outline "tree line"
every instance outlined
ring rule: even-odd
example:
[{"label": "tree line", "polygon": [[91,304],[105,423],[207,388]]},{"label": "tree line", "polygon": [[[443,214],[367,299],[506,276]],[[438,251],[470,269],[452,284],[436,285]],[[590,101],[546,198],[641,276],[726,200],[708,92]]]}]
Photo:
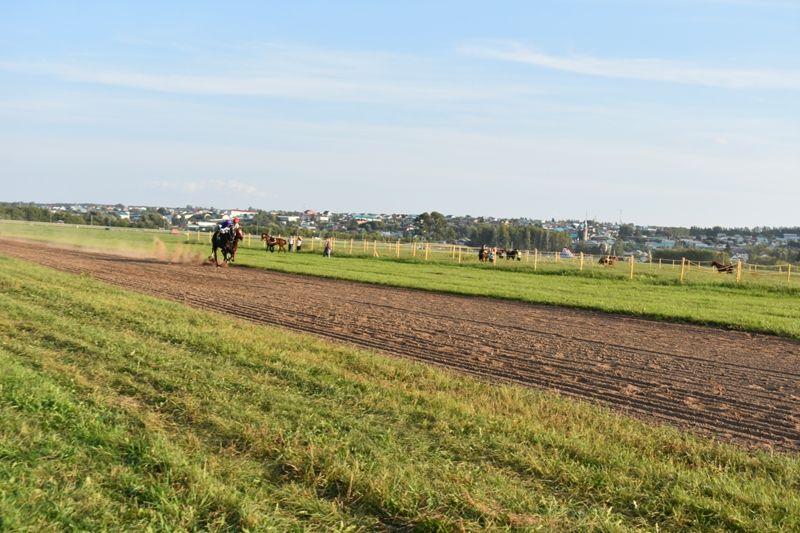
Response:
[{"label": "tree line", "polygon": [[116,213],[95,209],[91,209],[84,213],[65,211],[54,212],[49,209],[30,204],[20,203],[0,203],[0,218],[5,219],[38,222],[50,222],[55,223],[62,222],[66,224],[107,226],[120,227],[131,227],[151,229],[162,228],[171,223],[158,209],[150,208],[140,214],[140,217],[133,221],[121,218]]},{"label": "tree line", "polygon": [[498,221],[488,222],[468,217],[451,218],[435,211],[422,213],[413,219],[413,230],[405,231],[403,220],[380,220],[358,223],[352,219],[343,223],[339,229],[314,230],[301,228],[296,224],[282,224],[275,214],[259,210],[254,218],[242,222],[243,228],[249,232],[268,232],[272,234],[333,237],[342,239],[349,238],[384,240],[386,232],[403,235],[400,240],[407,241],[445,242],[449,243],[460,242],[476,247],[484,245],[510,249],[514,248],[528,250],[559,251],[572,245],[569,233],[551,231],[529,223],[502,222]]},{"label": "tree line", "polygon": [[527,250],[538,249],[544,251],[559,251],[564,248],[570,248],[572,244],[571,236],[567,233],[548,230],[529,223],[493,222],[480,222],[468,218],[450,219],[435,211],[430,213],[424,213],[415,218],[415,233],[425,240],[447,242],[463,241],[472,246],[487,245],[510,249],[514,248]]}]

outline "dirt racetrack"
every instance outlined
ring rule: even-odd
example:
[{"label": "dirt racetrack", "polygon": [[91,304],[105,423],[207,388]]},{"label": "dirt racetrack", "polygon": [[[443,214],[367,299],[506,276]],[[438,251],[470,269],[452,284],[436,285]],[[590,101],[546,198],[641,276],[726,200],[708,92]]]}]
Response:
[{"label": "dirt racetrack", "polygon": [[[463,297],[242,268],[221,268],[51,248],[40,244],[0,241],[0,253],[33,261],[62,271],[87,273],[99,280],[198,307],[221,311],[260,323],[273,324],[493,379],[558,390],[563,394],[596,402],[638,417],[663,422],[741,444],[794,452],[800,451],[800,342],[781,338],[591,312],[473,297]],[[224,284],[230,298],[220,302],[218,286]]]}]

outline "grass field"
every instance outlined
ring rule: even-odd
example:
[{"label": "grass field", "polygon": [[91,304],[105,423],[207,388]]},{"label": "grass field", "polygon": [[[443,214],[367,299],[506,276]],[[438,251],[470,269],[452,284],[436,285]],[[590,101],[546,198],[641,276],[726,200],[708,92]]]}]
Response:
[{"label": "grass field", "polygon": [[[753,283],[731,284],[729,276],[690,274],[698,278],[682,285],[671,272],[650,271],[645,265],[633,280],[629,280],[625,265],[616,269],[591,269],[580,273],[572,266],[557,268],[552,265],[534,273],[523,263],[505,264],[500,268],[475,262],[463,265],[417,259],[381,259],[344,255],[344,251],[327,260],[318,253],[284,254],[266,254],[254,240],[252,249],[242,248],[236,264],[279,271],[462,294],[487,296],[613,312],[676,321],[683,321],[779,335],[800,339],[800,288],[770,283]],[[14,236],[37,240],[102,249],[184,258],[188,255],[205,256],[210,251],[206,243],[186,244],[185,235],[68,227],[44,224],[29,225],[5,222],[0,224],[0,236]]]},{"label": "grass field", "polygon": [[435,531],[500,529],[584,531],[685,530],[785,531],[800,530],[800,460],[796,457],[751,453],[613,415],[601,409],[536,390],[492,385],[438,370],[267,327],[232,322],[230,318],[127,292],[80,276],[68,275],[0,256],[0,530],[305,530],[352,531],[396,528]]}]

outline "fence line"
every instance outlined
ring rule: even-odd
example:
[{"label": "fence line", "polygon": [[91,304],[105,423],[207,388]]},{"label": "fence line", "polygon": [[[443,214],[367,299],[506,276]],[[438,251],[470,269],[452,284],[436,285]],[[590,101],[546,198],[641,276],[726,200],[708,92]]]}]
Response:
[{"label": "fence line", "polygon": [[[661,277],[675,276],[680,282],[702,279],[728,279],[727,275],[735,282],[758,280],[778,281],[782,279],[784,284],[800,286],[800,276],[793,276],[797,271],[790,265],[765,265],[746,262],[735,262],[730,264],[730,271],[719,272],[711,261],[693,261],[686,258],[678,259],[663,259],[640,261],[633,254],[621,258],[611,255],[588,254],[581,252],[549,251],[533,250],[519,250],[518,258],[511,260],[504,255],[500,257],[496,255],[494,261],[485,261],[486,266],[499,267],[513,267],[538,271],[544,269],[575,270],[579,272],[596,271],[617,271],[629,279],[634,279],[638,276]],[[448,243],[386,241],[349,239],[333,249],[339,255],[398,260],[414,260],[420,262],[432,262],[460,264],[477,264],[480,248]],[[316,242],[325,240],[315,236],[310,238],[311,246],[303,251],[314,251]]]},{"label": "fence line", "polygon": [[[513,265],[518,269],[527,269],[535,272],[548,269],[562,271],[573,269],[579,272],[596,270],[615,271],[631,280],[637,276],[672,277],[682,282],[690,280],[729,279],[734,283],[751,282],[766,282],[776,285],[800,287],[800,276],[796,275],[796,266],[789,263],[777,265],[767,265],[742,261],[731,263],[728,269],[721,272],[709,261],[693,261],[686,259],[637,261],[633,255],[622,258],[606,255],[550,251],[533,250],[520,250],[516,260],[497,257],[486,265],[494,267],[509,267]],[[351,238],[338,243],[332,239],[335,255],[344,255],[433,262],[444,262],[463,265],[477,264],[479,248],[449,243],[413,242],[362,240],[360,244]],[[189,242],[208,244],[211,238],[211,232],[185,231],[179,234]],[[168,236],[177,234],[172,230],[113,227],[113,231],[140,232]],[[264,246],[258,234],[246,234],[242,247],[256,249]],[[307,238],[302,253],[316,252],[318,237]],[[2,220],[11,223],[56,226],[46,222]],[[71,227],[100,230],[103,226],[64,224]]]}]

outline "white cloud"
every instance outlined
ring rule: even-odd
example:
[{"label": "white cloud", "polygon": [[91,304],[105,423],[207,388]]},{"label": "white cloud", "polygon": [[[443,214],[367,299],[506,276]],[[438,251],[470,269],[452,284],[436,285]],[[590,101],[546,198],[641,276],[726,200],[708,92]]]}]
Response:
[{"label": "white cloud", "polygon": [[183,67],[176,67],[169,72],[149,72],[126,68],[91,65],[0,61],[0,71],[43,75],[66,81],[183,95],[277,97],[304,100],[359,102],[430,102],[469,101],[505,98],[512,94],[533,93],[533,87],[481,81],[464,82],[449,65],[419,56],[407,56],[376,52],[342,52],[275,44],[259,44],[240,50],[227,50],[223,57],[207,61],[193,72],[186,72]]},{"label": "white cloud", "polygon": [[739,89],[765,89],[800,90],[800,71],[788,70],[748,68],[735,69],[704,66],[655,58],[601,58],[584,55],[557,56],[540,52],[512,42],[486,42],[461,46],[461,52],[472,56],[526,64],[566,72],[611,78],[667,82],[695,85]]},{"label": "white cloud", "polygon": [[800,6],[796,0],[707,0],[712,3],[727,5],[733,5],[773,9],[786,9],[797,10]]}]

